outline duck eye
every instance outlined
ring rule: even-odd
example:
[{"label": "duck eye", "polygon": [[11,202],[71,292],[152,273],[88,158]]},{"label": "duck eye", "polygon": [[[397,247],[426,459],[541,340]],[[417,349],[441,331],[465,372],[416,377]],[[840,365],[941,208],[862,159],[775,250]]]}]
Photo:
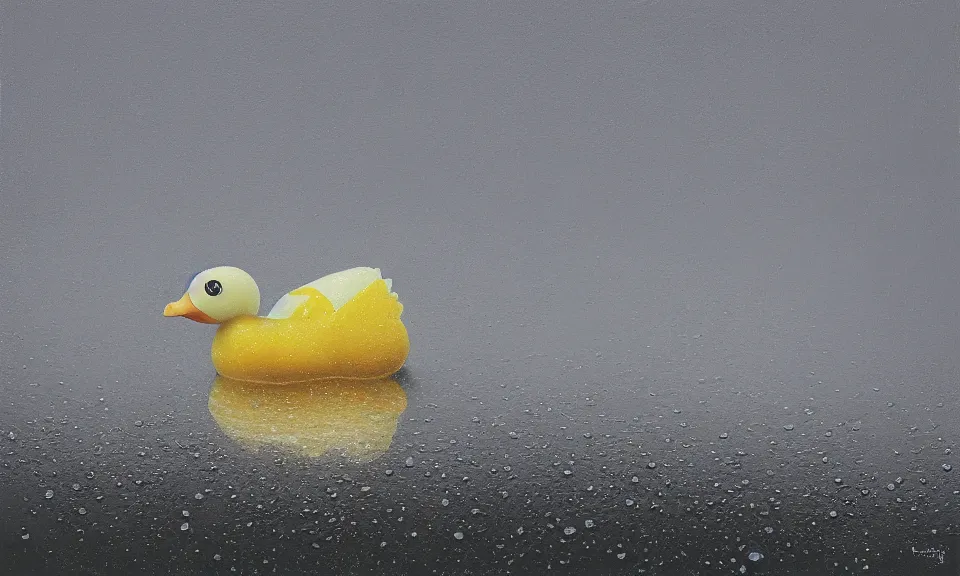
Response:
[{"label": "duck eye", "polygon": [[215,296],[219,295],[222,291],[222,286],[220,282],[216,280],[211,280],[205,283],[204,288],[207,294],[211,296]]}]

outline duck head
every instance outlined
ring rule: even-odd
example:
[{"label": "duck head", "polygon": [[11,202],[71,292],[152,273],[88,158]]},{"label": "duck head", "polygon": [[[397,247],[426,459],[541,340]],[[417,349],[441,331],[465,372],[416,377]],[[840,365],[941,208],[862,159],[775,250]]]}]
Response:
[{"label": "duck head", "polygon": [[168,317],[181,316],[200,323],[218,324],[239,316],[258,314],[260,303],[260,294],[257,284],[250,275],[238,268],[225,266],[205,270],[195,275],[188,283],[185,294],[177,301],[166,305],[163,314]]}]

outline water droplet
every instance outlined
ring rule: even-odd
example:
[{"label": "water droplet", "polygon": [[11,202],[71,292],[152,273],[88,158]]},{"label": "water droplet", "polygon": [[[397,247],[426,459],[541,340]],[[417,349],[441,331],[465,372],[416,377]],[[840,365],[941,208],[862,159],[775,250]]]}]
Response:
[{"label": "water droplet", "polygon": [[143,425],[143,421],[141,420],[137,420],[133,423],[138,427],[142,427]]},{"label": "water droplet", "polygon": [[870,490],[868,489],[862,489],[861,492],[862,495],[866,496],[870,494]]},{"label": "water droplet", "polygon": [[835,518],[839,515],[838,514],[836,511],[832,510],[828,513],[831,518]]},{"label": "water droplet", "polygon": [[766,527],[764,527],[764,531],[768,534],[772,534],[774,530],[772,527],[768,526]]},{"label": "water droplet", "polygon": [[832,431],[826,431],[825,434],[826,437],[832,437],[833,434]]},{"label": "water droplet", "polygon": [[680,422],[679,425],[680,427],[684,428],[688,427],[688,424],[685,422]]},{"label": "water droplet", "polygon": [[719,434],[719,438],[722,439],[726,439],[729,437],[728,433],[724,432],[724,433]]},{"label": "water droplet", "polygon": [[78,491],[82,488],[81,487],[79,483],[75,483],[71,486],[74,491]]},{"label": "water droplet", "polygon": [[518,439],[519,437],[519,435],[515,432],[511,431],[508,435],[511,439]]},{"label": "water droplet", "polygon": [[657,466],[658,465],[654,462],[649,462],[647,466],[647,467],[651,469],[655,469]]},{"label": "water droplet", "polygon": [[182,512],[182,516],[184,517],[188,517],[190,516],[190,512],[187,510],[183,510]]},{"label": "water droplet", "polygon": [[837,484],[842,484],[842,479],[840,478],[835,478],[834,481]]},{"label": "water droplet", "polygon": [[16,438],[16,437],[15,433],[11,431],[11,432],[8,433],[7,438],[11,440],[15,440]]},{"label": "water droplet", "polygon": [[81,507],[78,509],[78,513],[81,515],[86,515],[87,511],[85,508]]},{"label": "water droplet", "polygon": [[592,433],[586,432],[588,433],[584,433],[583,436],[584,438],[588,439],[592,438]]},{"label": "water droplet", "polygon": [[681,412],[681,410],[679,409],[674,409],[673,412],[675,414],[680,414]]},{"label": "water droplet", "polygon": [[920,483],[925,485],[927,483],[927,479],[925,478],[921,478],[919,479]]},{"label": "water droplet", "polygon": [[748,554],[748,559],[753,562],[759,562],[763,557],[762,553],[755,551],[753,551]]},{"label": "water droplet", "polygon": [[189,528],[189,524],[188,522],[184,522],[180,527],[180,530],[183,531],[187,531]]},{"label": "water droplet", "polygon": [[626,555],[626,553],[618,553],[617,556],[617,558],[621,560],[625,559]]},{"label": "water droplet", "polygon": [[[222,558],[223,557],[219,554],[215,554],[212,558],[216,561],[220,561]],[[318,545],[317,547],[319,547]]]},{"label": "water droplet", "polygon": [[890,491],[896,490],[895,489],[896,487],[894,483],[890,483],[885,487]]},{"label": "water droplet", "polygon": [[952,470],[952,465],[948,464],[943,464],[942,467],[943,470],[948,472]]},{"label": "water droplet", "polygon": [[593,520],[587,519],[589,520],[585,520],[584,524],[586,528],[593,528],[594,526],[595,525]]},{"label": "water droplet", "polygon": [[569,476],[572,475],[572,471],[568,469],[566,470],[564,470],[563,473],[565,476]]},{"label": "water droplet", "polygon": [[408,457],[405,461],[405,466],[409,468],[409,467],[413,467],[414,463],[414,459],[412,457]]},{"label": "water droplet", "polygon": [[194,497],[197,500],[201,500],[205,497],[200,493],[196,493]]},{"label": "water droplet", "polygon": [[563,529],[565,535],[569,536],[575,533],[577,528],[570,526]]},{"label": "water droplet", "polygon": [[47,490],[45,494],[45,498],[48,499],[52,499],[54,496],[54,491],[52,490]]},{"label": "water droplet", "polygon": [[795,428],[793,424],[787,424],[783,426],[784,430],[788,431],[792,431]]},{"label": "water droplet", "polygon": [[390,476],[392,476],[394,472],[394,471],[390,469],[386,469],[388,470],[385,470],[385,475]]},{"label": "water droplet", "polygon": [[441,500],[441,504],[444,506],[448,506],[449,504],[449,500],[445,498]]},{"label": "water droplet", "polygon": [[626,506],[630,507],[634,505],[634,500],[628,498],[625,501]]},{"label": "water droplet", "polygon": [[464,534],[461,532],[458,532],[454,533],[454,538],[458,540],[462,540],[464,538]]},{"label": "water droplet", "polygon": [[638,476],[634,476],[631,478],[631,482],[634,483],[639,483],[639,479]]}]

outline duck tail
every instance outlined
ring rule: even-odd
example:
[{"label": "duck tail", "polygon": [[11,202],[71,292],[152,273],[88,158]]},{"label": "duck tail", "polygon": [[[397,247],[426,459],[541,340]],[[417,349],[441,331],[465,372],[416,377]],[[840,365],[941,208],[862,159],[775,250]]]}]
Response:
[{"label": "duck tail", "polygon": [[[383,278],[380,268],[374,268],[377,274],[385,283],[390,296],[395,300],[399,300],[398,294],[392,290],[393,284],[393,280],[390,278]],[[402,310],[402,304],[401,307]]]}]

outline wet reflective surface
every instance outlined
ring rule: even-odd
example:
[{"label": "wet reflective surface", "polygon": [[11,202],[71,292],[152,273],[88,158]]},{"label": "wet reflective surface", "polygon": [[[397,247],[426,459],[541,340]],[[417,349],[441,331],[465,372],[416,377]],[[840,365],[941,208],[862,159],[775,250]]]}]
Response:
[{"label": "wet reflective surface", "polygon": [[294,454],[309,458],[338,456],[353,462],[369,462],[386,453],[396,431],[399,416],[407,406],[406,393],[393,378],[364,381],[345,379],[328,379],[283,385],[250,383],[217,376],[210,391],[209,410],[219,428],[228,436],[247,448],[256,449],[267,446],[278,447]]},{"label": "wet reflective surface", "polygon": [[[955,2],[651,2],[574,5],[384,3],[378,5],[125,3],[0,5],[0,558],[9,574],[540,574],[955,574],[957,569],[960,306],[960,231]],[[265,310],[293,287],[351,266],[380,266],[400,297],[412,347],[407,367],[377,393],[257,390],[216,384],[209,353],[214,328],[171,321],[158,313],[192,273],[227,262],[257,277]]]}]

